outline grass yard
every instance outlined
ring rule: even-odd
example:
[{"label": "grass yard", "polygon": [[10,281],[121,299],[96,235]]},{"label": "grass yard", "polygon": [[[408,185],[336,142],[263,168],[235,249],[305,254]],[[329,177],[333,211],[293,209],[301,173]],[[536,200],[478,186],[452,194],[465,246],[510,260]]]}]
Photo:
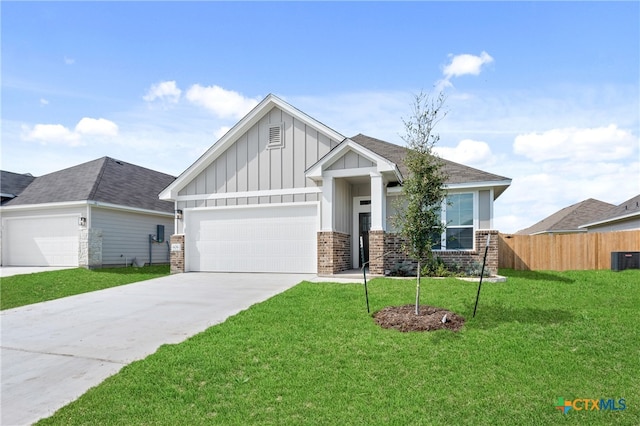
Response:
[{"label": "grass yard", "polygon": [[[461,332],[402,333],[377,327],[366,311],[362,285],[304,283],[247,310],[181,344],[163,346],[154,354],[127,367],[38,425],[222,424],[311,425],[543,425],[640,424],[640,327],[637,316],[640,305],[640,271],[532,272],[500,271],[509,278],[506,283],[484,284],[475,320],[471,318],[478,284],[452,279],[425,279],[422,286],[423,303],[449,308],[468,319]],[[414,297],[415,281],[376,279],[369,284],[372,313],[386,306],[411,303]],[[606,399],[625,399],[626,410],[570,411],[565,415],[553,407],[558,399]]]},{"label": "grass yard", "polygon": [[0,309],[2,310],[69,296],[117,286],[164,276],[169,274],[169,265],[161,265],[157,266],[147,266],[140,268],[109,268],[90,270],[82,268],[53,271],[5,277],[0,280]]}]

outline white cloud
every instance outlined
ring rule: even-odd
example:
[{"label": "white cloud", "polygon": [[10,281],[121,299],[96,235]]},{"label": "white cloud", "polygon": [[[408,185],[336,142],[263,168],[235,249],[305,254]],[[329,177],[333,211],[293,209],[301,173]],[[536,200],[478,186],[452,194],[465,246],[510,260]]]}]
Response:
[{"label": "white cloud", "polygon": [[[529,226],[557,210],[590,197],[617,204],[640,192],[640,166],[637,89],[623,86],[613,92],[607,87],[566,86],[554,89],[554,97],[544,96],[541,90],[452,92],[446,103],[450,112],[435,130],[443,137],[436,148],[445,158],[513,179],[512,185],[496,200],[494,226],[502,232],[514,232]],[[120,125],[117,138],[109,139],[79,132],[71,124],[70,129],[48,125],[21,127],[21,123],[2,120],[3,140],[27,139],[48,144],[35,159],[31,154],[34,144],[10,143],[3,145],[3,160],[12,171],[29,172],[39,175],[107,155],[174,175],[180,174],[221,136],[235,120],[212,115],[202,102],[184,102],[186,88],[172,109],[148,108],[146,104],[138,103],[136,109],[108,115]],[[379,91],[348,93],[325,93],[320,96],[278,95],[302,111],[346,136],[362,133],[402,145],[401,136],[404,132],[401,119],[411,110],[411,90],[401,91]],[[547,149],[540,142],[552,128],[555,133],[571,135],[564,144]],[[207,87],[193,86],[192,97],[199,91],[206,92]],[[607,143],[584,142],[592,139],[607,139]],[[537,135],[539,144],[527,145]],[[86,144],[87,148],[75,149],[79,144]],[[518,135],[519,151],[515,148]]]},{"label": "white cloud", "polygon": [[74,146],[78,146],[82,144],[79,135],[60,124],[36,124],[33,128],[23,127],[23,138],[27,140],[33,140],[41,142],[43,144],[53,143]]},{"label": "white cloud", "polygon": [[494,61],[494,59],[486,52],[483,50],[479,56],[470,54],[448,55],[451,59],[450,63],[443,67],[443,72],[444,78],[436,83],[436,88],[439,90],[452,86],[451,80],[453,77],[457,77],[465,75],[479,75],[483,66]]},{"label": "white cloud", "polygon": [[215,135],[216,140],[219,139],[227,133],[231,128],[232,127],[226,126],[222,126],[214,132],[214,137]]},{"label": "white cloud", "polygon": [[71,65],[75,63],[75,59],[65,56],[64,59],[65,64],[67,65]]},{"label": "white cloud", "polygon": [[226,118],[240,119],[258,104],[259,100],[245,97],[238,92],[226,90],[218,86],[202,86],[195,84],[186,92],[186,98],[193,103],[203,107],[214,113],[217,117]]},{"label": "white cloud", "polygon": [[75,128],[75,132],[79,134],[106,136],[118,136],[118,126],[113,122],[109,120],[101,118],[97,119],[85,117],[78,122]]},{"label": "white cloud", "polygon": [[626,130],[620,129],[614,123],[606,127],[590,128],[562,128],[549,130],[541,133],[533,133],[518,135],[515,139],[513,146],[514,153],[522,155],[536,162],[552,160],[569,159],[574,161],[605,160],[618,160],[627,158],[638,149],[639,139]]},{"label": "white cloud", "polygon": [[49,101],[47,99],[43,98],[42,97],[39,101],[39,102],[41,106],[45,106],[49,104]]},{"label": "white cloud", "polygon": [[73,131],[66,127],[60,124],[37,124],[30,128],[27,126],[22,126],[22,132],[21,136],[23,140],[34,141],[38,141],[44,145],[49,144],[54,144],[65,145],[73,147],[85,145],[83,137],[100,136],[106,136],[113,137],[118,135],[118,127],[114,122],[102,118],[96,119],[85,117],[78,122]]},{"label": "white cloud", "polygon": [[505,175],[513,178],[512,184],[496,202],[496,214],[495,223],[502,232],[512,233],[530,226],[553,213],[563,208],[589,198],[593,198],[616,205],[625,200],[637,195],[640,190],[640,183],[635,176],[640,176],[640,161],[630,162],[621,160],[614,162],[601,162],[596,159],[590,162],[563,162],[561,165],[554,161],[547,163],[533,163],[529,161],[511,161],[508,166],[511,171],[503,171]]},{"label": "white cloud", "polygon": [[169,103],[176,103],[179,101],[182,91],[177,86],[175,81],[166,81],[156,84],[152,85],[145,96],[143,96],[143,99],[148,102],[152,102],[156,100]]},{"label": "white cloud", "polygon": [[469,139],[464,139],[459,142],[457,146],[451,147],[438,146],[434,147],[435,152],[442,157],[448,160],[467,165],[477,167],[485,165],[489,165],[494,163],[494,156],[489,146],[486,142]]},{"label": "white cloud", "polygon": [[479,75],[483,65],[493,62],[493,58],[486,52],[482,51],[479,57],[471,54],[450,55],[451,61],[448,65],[443,68],[443,73],[447,79],[469,74],[474,75]]}]

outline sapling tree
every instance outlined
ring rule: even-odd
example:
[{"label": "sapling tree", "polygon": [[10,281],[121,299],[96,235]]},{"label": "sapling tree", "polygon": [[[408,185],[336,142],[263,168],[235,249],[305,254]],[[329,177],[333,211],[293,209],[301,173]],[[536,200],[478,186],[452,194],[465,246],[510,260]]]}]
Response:
[{"label": "sapling tree", "polygon": [[443,162],[434,151],[434,147],[441,137],[433,131],[436,124],[446,116],[444,109],[445,97],[442,92],[435,98],[422,92],[414,97],[411,116],[403,121],[406,134],[402,137],[408,148],[404,161],[409,173],[404,178],[402,189],[403,196],[397,201],[395,223],[404,242],[405,249],[409,257],[417,262],[417,272],[415,314],[419,315],[421,267],[427,262],[433,262],[432,246],[440,241],[440,237],[445,228],[441,216],[441,206],[446,197],[446,190],[445,186],[446,176],[443,169]]}]

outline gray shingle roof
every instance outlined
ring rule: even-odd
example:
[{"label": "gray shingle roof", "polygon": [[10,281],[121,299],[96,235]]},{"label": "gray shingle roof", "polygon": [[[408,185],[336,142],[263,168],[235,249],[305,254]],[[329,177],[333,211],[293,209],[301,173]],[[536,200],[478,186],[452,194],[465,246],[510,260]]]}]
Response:
[{"label": "gray shingle roof", "polygon": [[[446,184],[451,184],[481,182],[486,182],[505,181],[505,185],[509,183],[510,179],[505,177],[483,171],[444,159],[440,159],[444,162],[443,170],[447,176]],[[408,175],[408,171],[404,163],[404,158],[407,152],[407,148],[361,134],[350,138],[350,139],[366,148],[391,161],[397,165],[402,175],[406,177]]]},{"label": "gray shingle roof", "polygon": [[98,159],[36,178],[19,196],[4,205],[11,206],[88,200],[164,212],[173,212],[174,206],[172,202],[159,200],[158,194],[176,178],[172,176],[108,157]]},{"label": "gray shingle roof", "polygon": [[583,232],[587,231],[578,227],[592,221],[614,208],[615,205],[590,198],[583,201],[564,208],[529,227],[519,231],[515,234],[524,235],[529,235],[541,233],[565,232]]},{"label": "gray shingle roof", "polygon": [[0,191],[3,201],[6,198],[10,199],[20,194],[35,178],[35,177],[30,174],[20,174],[7,171],[0,171]]},{"label": "gray shingle roof", "polygon": [[634,214],[640,213],[640,194],[639,194],[626,201],[617,206],[614,206],[604,213],[597,217],[595,217],[582,224],[588,224],[596,222],[609,222],[621,217],[625,217],[629,215]]}]

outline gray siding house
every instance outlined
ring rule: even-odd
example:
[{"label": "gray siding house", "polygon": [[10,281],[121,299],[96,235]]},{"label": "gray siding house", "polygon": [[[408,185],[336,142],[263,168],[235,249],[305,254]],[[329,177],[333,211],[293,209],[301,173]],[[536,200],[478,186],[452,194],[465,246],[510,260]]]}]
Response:
[{"label": "gray siding house", "polygon": [[595,232],[610,232],[617,231],[640,230],[640,194],[616,206],[614,206],[605,213],[580,226],[580,228],[585,230],[590,233]]},{"label": "gray siding house", "polygon": [[174,203],[158,200],[158,193],[176,178],[168,175],[107,157],[102,158],[35,178],[19,193],[0,207],[2,222],[0,241],[2,266],[80,266],[89,268],[130,264],[134,258],[140,263],[169,263],[169,245],[165,239],[158,236],[158,230],[163,228],[167,239],[174,231]]},{"label": "gray siding house", "polygon": [[[399,242],[391,224],[394,201],[401,196],[402,181],[407,172],[403,162],[406,149],[362,134],[347,138],[275,96],[269,95],[159,194],[160,199],[174,202],[176,235],[172,236],[172,271],[289,272],[332,274],[360,266],[360,239],[362,235],[372,274],[382,274],[404,259]],[[493,230],[493,202],[511,184],[510,179],[445,160],[445,170],[449,176],[447,183],[448,199],[442,206],[443,220],[448,224],[437,253],[445,260],[467,263],[478,259],[488,235],[495,234],[491,246],[492,271],[497,272],[497,231]]]}]

